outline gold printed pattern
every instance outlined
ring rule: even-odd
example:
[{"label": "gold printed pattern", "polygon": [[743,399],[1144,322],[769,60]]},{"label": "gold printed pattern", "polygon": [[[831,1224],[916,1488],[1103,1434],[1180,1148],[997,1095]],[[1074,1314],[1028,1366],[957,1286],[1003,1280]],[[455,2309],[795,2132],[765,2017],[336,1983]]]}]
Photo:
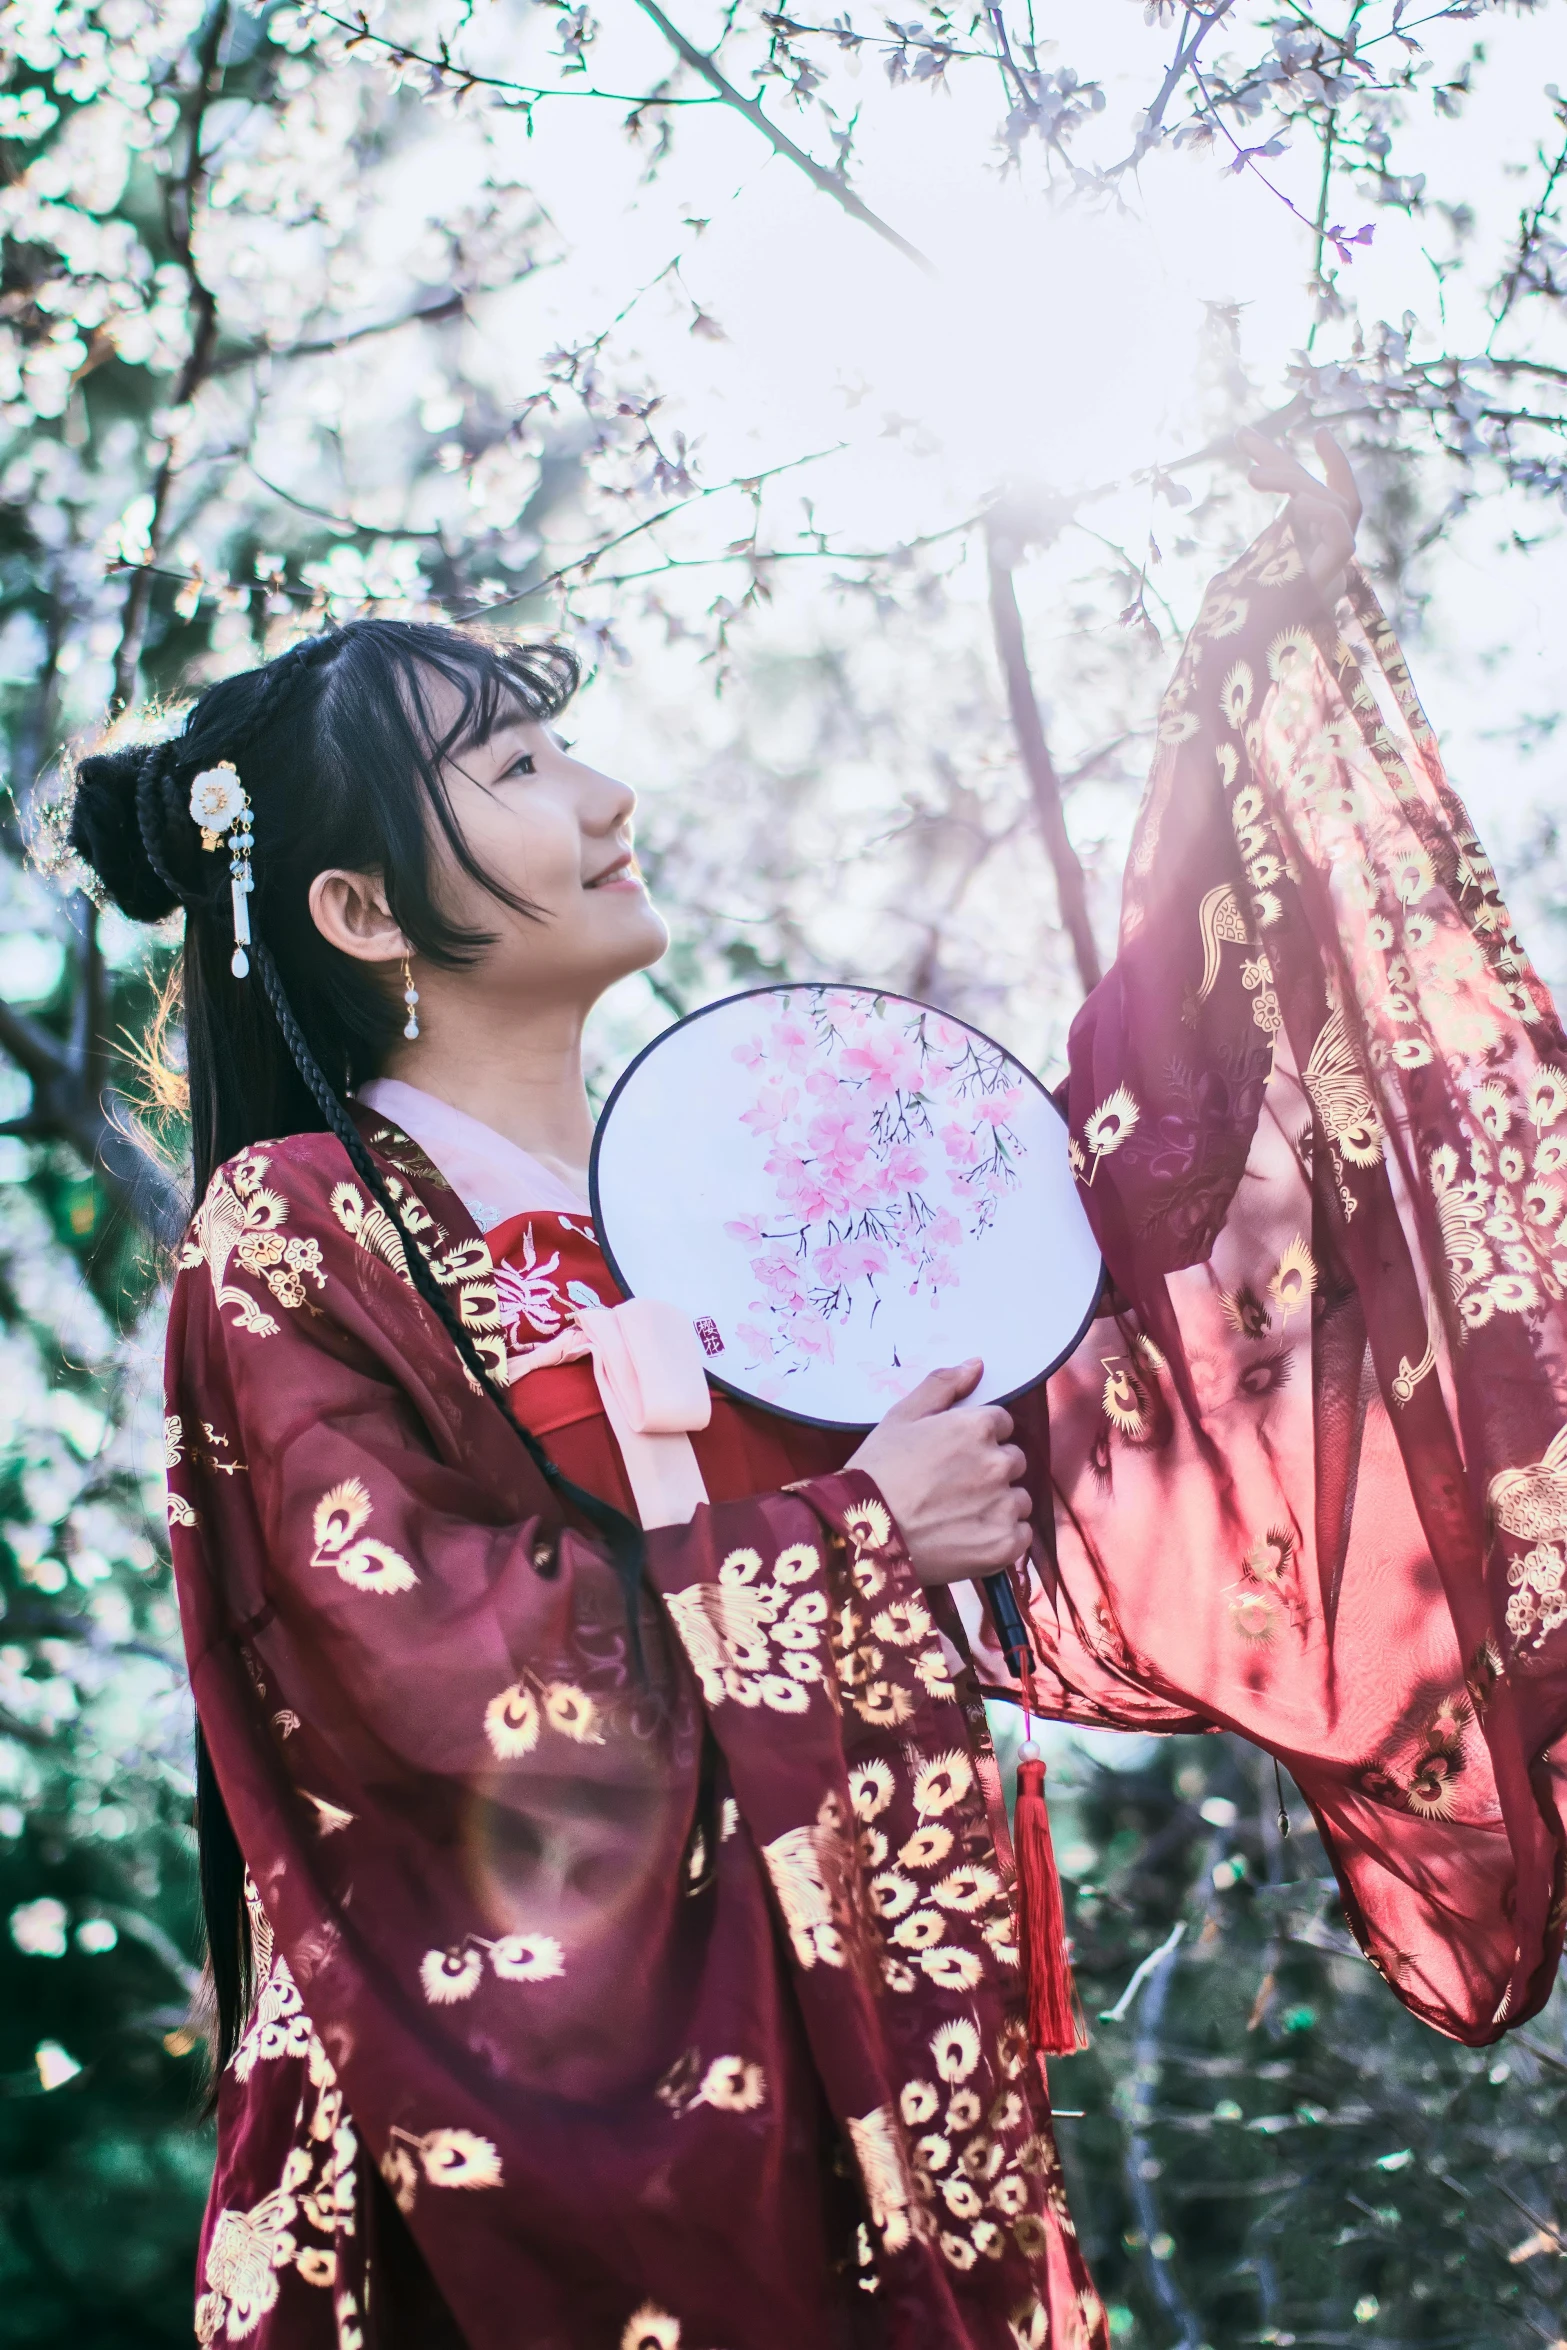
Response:
[{"label": "gold printed pattern", "polygon": [[227,1282],[229,1264],[236,1259],[247,1272],[262,1277],[280,1304],[289,1311],[305,1303],[307,1279],[320,1289],[326,1284],[318,1242],[304,1237],[285,1241],[281,1231],[289,1216],[286,1200],[262,1184],[269,1160],[252,1151],[215,1174],[179,1255],[183,1270],[207,1264],[218,1306],[234,1309],[237,1329],[258,1337],[277,1335],[279,1325],[246,1290]]},{"label": "gold printed pattern", "polygon": [[830,1791],[822,1797],[816,1822],[789,1830],[761,1848],[798,1964],[809,1970],[819,1962],[830,1967],[845,1967],[857,1935],[857,1872],[839,1801]]},{"label": "gold printed pattern", "polygon": [[911,2217],[912,2183],[901,2136],[889,2109],[881,2107],[860,2118],[849,2117],[847,2124],[853,2149],[861,2175],[872,2220],[888,2253],[903,2249],[912,2240],[913,2228]]},{"label": "gold printed pattern", "polygon": [[605,1741],[598,1704],[587,1692],[569,1681],[546,1681],[526,1668],[522,1676],[487,1702],[484,1718],[485,1734],[494,1753],[504,1761],[529,1755],[536,1747],[544,1726],[580,1744],[602,1745]]},{"label": "gold printed pattern", "polygon": [[1281,1324],[1286,1323],[1292,1314],[1308,1306],[1311,1297],[1318,1287],[1318,1274],[1316,1264],[1303,1238],[1297,1235],[1284,1250],[1268,1284],[1268,1290]]},{"label": "gold printed pattern", "polygon": [[1457,1151],[1445,1143],[1431,1155],[1430,1176],[1453,1297],[1468,1324],[1475,1319],[1474,1305],[1466,1306],[1466,1293],[1491,1273],[1495,1259],[1482,1233],[1490,1187],[1477,1178],[1460,1181]]},{"label": "gold printed pattern", "polygon": [[1142,1393],[1133,1375],[1121,1366],[1121,1357],[1102,1358],[1106,1375],[1101,1403],[1107,1420],[1124,1434],[1134,1438],[1142,1437],[1146,1430]]},{"label": "gold printed pattern", "polygon": [[1503,1470],[1491,1479],[1487,1496],[1489,1514],[1499,1531],[1532,1545],[1523,1556],[1510,1558],[1506,1571],[1510,1594],[1505,1614],[1506,1628],[1516,1641],[1536,1649],[1567,1621],[1567,1502],[1567,1429],[1566,1425],[1554,1436],[1538,1463]]},{"label": "gold printed pattern", "polygon": [[475,1934],[450,1948],[427,1951],[419,1966],[420,1986],[427,2001],[434,2005],[452,2005],[469,1999],[482,1982],[484,1958],[487,1954],[496,1978],[504,1982],[533,1983],[558,1979],[565,1974],[564,1952],[558,1939],[551,1935],[514,1933],[492,1940]]},{"label": "gold printed pattern", "polygon": [[[288,2148],[278,2187],[245,2212],[228,2208],[219,2214],[205,2265],[205,2290],[195,2309],[197,2342],[240,2341],[252,2334],[278,2302],[282,2274],[291,2266],[305,2285],[329,2289],[337,2283],[337,2255],[330,2239],[354,2233],[358,2144],[352,2124],[344,2117],[342,2094],[326,2052],[308,2019],[299,2014],[296,1992],[290,2010],[288,2054],[304,2057],[309,2088],[317,2092],[304,2143]],[[329,2239],[326,2244],[299,2244],[300,2225]],[[302,2097],[296,2127],[304,2120],[307,2093]]]},{"label": "gold printed pattern", "polygon": [[644,2303],[627,2322],[621,2337],[620,2350],[681,2350],[682,2332],[679,2321],[652,2303]]},{"label": "gold printed pattern", "polygon": [[[419,1246],[437,1283],[456,1290],[457,1313],[492,1373],[504,1380],[507,1370],[507,1349],[501,1331],[501,1314],[494,1263],[482,1238],[446,1246],[447,1236],[413,1191],[397,1175],[387,1177],[387,1189],[397,1207],[400,1222],[414,1245]],[[333,1214],[367,1252],[382,1259],[408,1287],[412,1285],[396,1227],[378,1202],[368,1202],[352,1183],[337,1184],[330,1198]]]},{"label": "gold printed pattern", "polygon": [[1333,1010],[1314,1043],[1301,1075],[1323,1129],[1351,1164],[1366,1167],[1380,1163],[1383,1157],[1383,1124],[1351,1041],[1342,1009]]},{"label": "gold printed pattern", "polygon": [[1563,1588],[1567,1567],[1567,1555],[1553,1544],[1539,1543],[1522,1558],[1509,1561],[1507,1576],[1511,1591],[1505,1614],[1506,1627],[1513,1637],[1538,1649],[1546,1637],[1567,1621],[1567,1589]]},{"label": "gold printed pattern", "polygon": [[1138,1103],[1129,1088],[1123,1085],[1115,1089],[1086,1119],[1079,1156],[1072,1161],[1081,1180],[1081,1152],[1085,1151],[1094,1163],[1087,1180],[1090,1186],[1094,1181],[1100,1161],[1118,1151],[1138,1124],[1140,1112]]},{"label": "gold printed pattern", "polygon": [[1222,943],[1247,944],[1247,928],[1233,892],[1227,884],[1208,890],[1198,908],[1198,927],[1204,954],[1203,974],[1197,993],[1197,1002],[1205,1001],[1217,984],[1220,972]]},{"label": "gold printed pattern", "polygon": [[419,1579],[408,1561],[383,1541],[360,1533],[373,1512],[369,1493],[360,1479],[351,1478],[328,1490],[315,1505],[313,1528],[315,1546],[310,1563],[315,1567],[333,1565],[342,1580],[356,1590],[376,1594],[396,1593],[413,1587]]},{"label": "gold printed pattern", "polygon": [[[842,1845],[837,1808],[829,1799],[814,1828],[793,1834],[765,1854],[788,1922],[811,1940],[810,1958],[796,1943],[795,1965],[823,1965],[814,1940],[825,1915],[830,1921],[828,1952],[855,1939],[893,2001],[928,2001],[932,1988],[946,1996],[936,2016],[919,2015],[929,2079],[895,2078],[896,2094],[855,2135],[875,2233],[890,2253],[916,2238],[931,2242],[949,2269],[964,2271],[1013,2251],[1032,2261],[1068,2223],[1055,2209],[1055,2186],[1038,2187],[1024,2173],[1054,2164],[1022,2084],[1030,2063],[1023,2025],[1000,2011],[1020,1962],[1011,1904],[988,1830],[984,1775],[990,1752],[982,1724],[943,1740],[924,1673],[927,1608],[881,1508],[867,1504],[844,1516],[850,1546],[847,1582],[832,1584],[833,1654],[848,1721],[856,1712],[870,1732],[855,1731]],[[834,1880],[839,1865],[857,1869],[842,1895],[848,1921],[837,1913]]]},{"label": "gold printed pattern", "polygon": [[1416,1386],[1436,1368],[1441,1332],[1434,1292],[1427,1300],[1427,1346],[1418,1363],[1412,1363],[1407,1355],[1401,1356],[1397,1372],[1391,1384],[1393,1398],[1401,1404],[1407,1404],[1412,1400]]},{"label": "gold printed pattern", "polygon": [[316,1814],[317,1832],[323,1839],[339,1832],[354,1823],[356,1815],[324,1798],[301,1788],[302,1798],[312,1806]]},{"label": "gold printed pattern", "polygon": [[[1254,674],[1248,662],[1239,661],[1227,672],[1220,689],[1220,706],[1230,726],[1237,731],[1243,726],[1249,714],[1254,690]],[[1226,775],[1226,782],[1234,782],[1233,770]],[[1228,755],[1233,762],[1235,754],[1231,749]]]},{"label": "gold printed pattern", "polygon": [[197,2307],[197,2339],[206,2344],[218,2339],[219,2328],[229,2340],[244,2339],[277,2304],[280,2289],[279,2272],[294,2264],[297,2243],[290,2227],[298,2212],[297,2197],[281,2184],[247,2212],[225,2209],[218,2216],[205,2265],[206,2293]]},{"label": "gold printed pattern", "polygon": [[692,2104],[724,2112],[745,2113],[757,2110],[766,2102],[766,2079],[762,2066],[735,2056],[722,2056],[713,2060],[706,2069]]},{"label": "gold printed pattern", "polygon": [[386,2154],[379,2165],[401,2212],[406,2215],[413,2210],[421,2183],[441,2188],[478,2190],[503,2184],[503,2170],[498,2150],[489,2139],[461,2128],[439,2128],[420,2135],[394,2125]]},{"label": "gold printed pattern", "polygon": [[257,1999],[248,2028],[230,2061],[237,2081],[246,2082],[258,2063],[290,2058],[303,2058],[309,2051],[313,2030],[285,1957],[280,1952],[275,1954],[266,1980]]},{"label": "gold printed pattern", "polygon": [[820,1588],[798,1588],[815,1582],[822,1562],[814,1546],[800,1542],[780,1550],[765,1581],[761,1554],[752,1548],[737,1548],[723,1560],[716,1583],[700,1583],[666,1597],[666,1606],[710,1707],[729,1699],[747,1708],[762,1706],[781,1713],[800,1714],[808,1707],[810,1686],[825,1679],[820,1649],[830,1617],[827,1597]]},{"label": "gold printed pattern", "polygon": [[1567,1537],[1567,1425],[1555,1435],[1537,1464],[1503,1470],[1490,1480],[1487,1497],[1489,1509],[1498,1526],[1508,1533],[1531,1541],[1551,1541]]},{"label": "gold printed pattern", "polygon": [[1547,1135],[1534,1152],[1534,1181],[1523,1182],[1528,1170],[1523,1151],[1509,1141],[1493,1154],[1489,1140],[1473,1134],[1469,1140],[1470,1175],[1461,1178],[1457,1150],[1447,1143],[1430,1154],[1429,1171],[1454,1301],[1466,1330],[1484,1327],[1496,1312],[1526,1313],[1539,1304],[1542,1292],[1559,1299],[1567,1282],[1567,1262],[1562,1235],[1554,1223],[1561,1191],[1544,1173],[1557,1162],[1546,1155],[1554,1138]]},{"label": "gold printed pattern", "polygon": [[759,2110],[767,2101],[766,2075],[761,2065],[733,2054],[716,2057],[705,2065],[698,2049],[690,2046],[678,2057],[655,2087],[654,2094],[678,2119],[704,2105],[718,2112],[746,2113]]},{"label": "gold printed pattern", "polygon": [[396,1227],[379,1202],[366,1200],[354,1185],[343,1181],[334,1188],[330,1201],[332,1212],[361,1247],[383,1259],[406,1285],[411,1283]]},{"label": "gold printed pattern", "polygon": [[1241,976],[1244,987],[1253,994],[1252,1023],[1266,1035],[1275,1036],[1283,1026],[1282,1012],[1273,983],[1274,976],[1270,960],[1266,953],[1260,953],[1243,963]]}]

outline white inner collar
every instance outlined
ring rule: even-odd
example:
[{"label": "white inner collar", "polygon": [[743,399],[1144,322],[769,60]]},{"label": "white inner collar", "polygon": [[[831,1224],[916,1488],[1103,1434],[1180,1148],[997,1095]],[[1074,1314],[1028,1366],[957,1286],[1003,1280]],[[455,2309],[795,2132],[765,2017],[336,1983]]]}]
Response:
[{"label": "white inner collar", "polygon": [[377,1077],[358,1089],[358,1100],[409,1135],[449,1182],[481,1233],[525,1211],[589,1215],[589,1201],[543,1163],[478,1120],[423,1090],[396,1079]]}]

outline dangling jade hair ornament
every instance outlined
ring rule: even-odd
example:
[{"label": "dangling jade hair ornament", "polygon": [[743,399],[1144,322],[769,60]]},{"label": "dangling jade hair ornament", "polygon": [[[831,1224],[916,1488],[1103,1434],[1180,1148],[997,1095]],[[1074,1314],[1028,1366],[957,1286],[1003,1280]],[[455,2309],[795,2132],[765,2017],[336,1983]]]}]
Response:
[{"label": "dangling jade hair ornament", "polygon": [[235,978],[247,977],[250,967],[247,949],[251,943],[248,903],[253,884],[249,854],[254,846],[251,805],[233,762],[225,760],[199,772],[193,779],[189,805],[191,817],[200,828],[203,850],[215,853],[226,839],[230,855],[230,876],[235,946],[230,967]]}]

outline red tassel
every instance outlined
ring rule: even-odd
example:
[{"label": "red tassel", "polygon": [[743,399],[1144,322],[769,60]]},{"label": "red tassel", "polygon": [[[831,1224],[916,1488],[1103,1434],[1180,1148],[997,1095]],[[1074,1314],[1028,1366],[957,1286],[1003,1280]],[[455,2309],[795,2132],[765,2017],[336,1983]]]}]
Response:
[{"label": "red tassel", "polygon": [[1089,2037],[1067,1955],[1063,1904],[1044,1791],[1046,1764],[1026,1748],[1019,1762],[1014,1827],[1020,1941],[1031,2047],[1040,2055],[1075,2053],[1089,2046]]}]

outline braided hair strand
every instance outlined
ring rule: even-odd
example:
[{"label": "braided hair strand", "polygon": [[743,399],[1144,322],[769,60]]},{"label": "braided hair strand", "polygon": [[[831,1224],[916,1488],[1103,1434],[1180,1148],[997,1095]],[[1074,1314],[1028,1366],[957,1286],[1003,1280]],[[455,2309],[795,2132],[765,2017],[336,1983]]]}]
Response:
[{"label": "braided hair strand", "polygon": [[627,1606],[629,1643],[637,1672],[644,1671],[640,1637],[640,1606],[645,1564],[643,1531],[629,1517],[569,1478],[529,1429],[513,1413],[507,1392],[499,1383],[438,1282],[426,1254],[406,1223],[353,1117],[316,1062],[291,1007],[271,951],[259,941],[252,944],[256,967],[283,1036],[331,1131],[336,1136],[354,1168],[393,1224],[412,1286],[439,1319],[463,1363],[500,1412],[557,1498],[577,1510],[603,1536]]}]

